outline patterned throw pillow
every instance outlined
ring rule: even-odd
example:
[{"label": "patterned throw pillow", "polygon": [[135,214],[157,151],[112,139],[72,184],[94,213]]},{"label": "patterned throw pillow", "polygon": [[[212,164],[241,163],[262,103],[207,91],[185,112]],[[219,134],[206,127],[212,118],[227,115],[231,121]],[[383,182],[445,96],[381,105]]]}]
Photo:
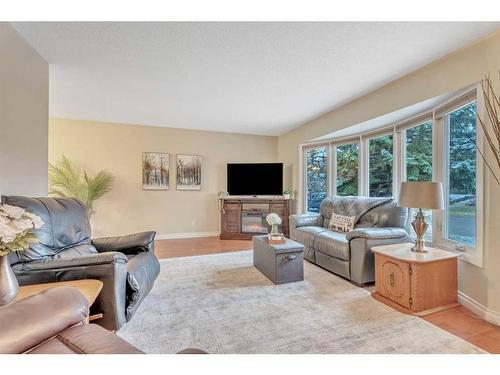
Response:
[{"label": "patterned throw pillow", "polygon": [[345,216],[333,213],[329,223],[329,229],[338,232],[343,233],[347,233],[351,231],[353,229],[354,225],[355,216]]}]

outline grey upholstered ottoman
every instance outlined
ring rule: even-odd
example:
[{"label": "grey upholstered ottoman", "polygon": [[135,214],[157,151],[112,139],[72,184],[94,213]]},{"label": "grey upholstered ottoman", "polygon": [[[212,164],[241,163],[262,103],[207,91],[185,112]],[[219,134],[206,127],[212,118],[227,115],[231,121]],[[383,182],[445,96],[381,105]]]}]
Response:
[{"label": "grey upholstered ottoman", "polygon": [[255,267],[275,284],[280,284],[304,280],[303,265],[303,260],[304,246],[299,243],[292,240],[286,239],[285,244],[274,245],[268,243],[266,235],[262,236],[253,236],[253,263]]}]

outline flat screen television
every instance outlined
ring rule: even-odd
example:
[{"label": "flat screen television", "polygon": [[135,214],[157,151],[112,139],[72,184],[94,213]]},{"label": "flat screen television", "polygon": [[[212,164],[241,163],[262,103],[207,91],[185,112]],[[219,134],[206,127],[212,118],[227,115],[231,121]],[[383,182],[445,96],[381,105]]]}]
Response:
[{"label": "flat screen television", "polygon": [[227,190],[230,195],[282,195],[283,189],[283,163],[227,163]]}]

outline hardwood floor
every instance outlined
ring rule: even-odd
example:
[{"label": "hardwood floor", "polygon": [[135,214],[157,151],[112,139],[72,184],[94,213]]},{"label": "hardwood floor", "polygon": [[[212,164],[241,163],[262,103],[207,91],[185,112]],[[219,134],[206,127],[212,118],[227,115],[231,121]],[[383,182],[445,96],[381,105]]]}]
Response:
[{"label": "hardwood floor", "polygon": [[204,237],[202,238],[176,239],[164,240],[159,240],[155,241],[155,254],[160,259],[177,257],[203,255],[248,250],[252,250],[252,241],[246,240],[221,240],[217,237]]},{"label": "hardwood floor", "polygon": [[[500,327],[487,322],[462,306],[448,310],[432,314],[425,317],[423,319],[477,346],[490,353],[500,354]],[[217,237],[205,237],[201,238],[163,240],[155,241],[155,253],[159,259],[178,257],[201,255],[247,250],[252,249],[252,241],[242,240],[221,240]],[[373,291],[373,285],[369,285],[364,288],[369,291]]]},{"label": "hardwood floor", "polygon": [[500,327],[492,324],[480,318],[469,310],[462,306],[460,306],[449,310],[432,314],[422,318],[423,319],[471,343],[490,353],[500,354]]}]

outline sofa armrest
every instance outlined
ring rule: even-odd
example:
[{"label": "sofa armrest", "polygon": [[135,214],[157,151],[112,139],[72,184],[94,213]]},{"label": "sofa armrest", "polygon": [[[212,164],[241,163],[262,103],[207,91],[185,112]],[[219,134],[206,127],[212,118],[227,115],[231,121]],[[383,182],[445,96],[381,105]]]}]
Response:
[{"label": "sofa armrest", "polygon": [[404,238],[408,236],[407,230],[398,227],[394,227],[376,228],[371,227],[369,228],[358,228],[351,231],[346,235],[346,239],[349,241],[356,238],[375,239],[393,239]]},{"label": "sofa armrest", "polygon": [[84,296],[75,288],[66,286],[50,289],[6,306],[0,308],[0,354],[11,354],[22,353],[32,348],[62,331],[77,324],[84,322],[88,314],[88,303]]},{"label": "sofa armrest", "polygon": [[295,214],[289,216],[289,228],[290,238],[295,241],[296,237],[296,229],[300,227],[309,226],[316,226],[321,227],[323,223],[323,217],[318,213],[309,213],[307,214]]},{"label": "sofa armrest", "polygon": [[124,254],[117,252],[109,252],[105,253],[74,257],[74,258],[51,259],[22,263],[18,263],[15,268],[16,271],[24,272],[25,271],[38,271],[62,269],[83,267],[105,265],[103,264],[127,263],[127,258]]},{"label": "sofa armrest", "polygon": [[117,330],[125,323],[127,270],[128,261],[124,254],[116,252],[110,252],[85,256],[81,256],[69,259],[51,259],[44,261],[35,261],[27,263],[18,263],[12,266],[20,285],[24,285],[86,279],[93,279],[100,280],[103,284],[103,288],[91,308],[91,314],[103,313],[103,318],[99,320],[98,324],[110,330]]},{"label": "sofa armrest", "polygon": [[151,231],[122,236],[106,237],[94,239],[90,242],[100,253],[105,252],[115,251],[127,254],[135,254],[146,251],[154,252],[154,239],[157,232]]},{"label": "sofa armrest", "polygon": [[323,222],[323,219],[320,213],[309,213],[307,214],[298,214],[290,215],[289,218],[290,226],[293,226],[295,228],[306,226],[322,226]]}]

